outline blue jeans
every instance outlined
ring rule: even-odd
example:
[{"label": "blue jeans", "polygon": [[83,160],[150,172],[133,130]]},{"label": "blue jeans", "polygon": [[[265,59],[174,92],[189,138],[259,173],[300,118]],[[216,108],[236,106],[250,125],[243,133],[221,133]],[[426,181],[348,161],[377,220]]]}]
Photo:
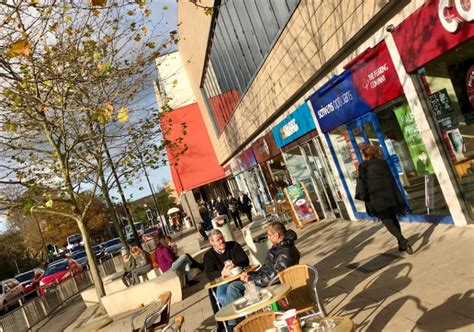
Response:
[{"label": "blue jeans", "polygon": [[[239,280],[230,283],[219,286],[216,290],[216,295],[220,305],[222,307],[240,298],[244,295],[245,289],[243,283]],[[232,326],[236,325],[236,320],[228,320],[228,325]]]},{"label": "blue jeans", "polygon": [[179,271],[184,272],[184,273],[186,277],[187,281],[191,281],[193,278],[193,276],[191,272],[191,266],[192,262],[189,259],[187,255],[181,255],[174,261],[169,271]]}]

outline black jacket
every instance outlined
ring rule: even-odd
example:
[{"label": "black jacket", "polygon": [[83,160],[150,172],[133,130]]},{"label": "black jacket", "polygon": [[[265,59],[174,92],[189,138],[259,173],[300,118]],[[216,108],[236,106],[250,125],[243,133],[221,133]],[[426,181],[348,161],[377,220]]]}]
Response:
[{"label": "black jacket", "polygon": [[243,194],[240,198],[239,196],[239,201],[241,205],[242,212],[246,213],[250,212],[252,208],[251,201],[248,195],[247,194]]},{"label": "black jacket", "polygon": [[227,215],[228,212],[227,205],[222,199],[219,203],[219,201],[215,201],[214,206],[215,209],[218,215]]},{"label": "black jacket", "polygon": [[405,213],[407,209],[406,203],[394,179],[388,164],[384,159],[372,159],[363,162],[359,167],[359,176],[356,191],[356,198],[366,201],[366,209],[368,214],[381,218],[390,216],[399,213]]},{"label": "black jacket", "polygon": [[281,271],[288,267],[299,264],[300,254],[295,245],[294,242],[297,238],[296,233],[292,230],[287,230],[284,237],[283,241],[277,244],[272,246],[269,250],[264,264],[258,272],[249,275],[249,280],[253,280],[258,287],[267,287],[270,282]]},{"label": "black jacket", "polygon": [[224,262],[227,260],[231,260],[237,266],[244,268],[249,265],[249,259],[248,257],[240,245],[240,244],[234,241],[226,242],[226,247],[224,253],[222,254],[217,253],[212,247],[210,250],[205,253],[203,262],[206,275],[209,281],[213,281],[221,276],[221,272],[224,267]]}]

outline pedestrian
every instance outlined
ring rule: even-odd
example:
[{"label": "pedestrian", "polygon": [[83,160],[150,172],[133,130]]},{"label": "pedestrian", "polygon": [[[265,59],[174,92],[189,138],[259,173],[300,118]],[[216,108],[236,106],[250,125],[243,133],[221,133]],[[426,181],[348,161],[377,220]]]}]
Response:
[{"label": "pedestrian", "polygon": [[397,215],[406,213],[408,207],[394,179],[388,163],[381,158],[379,149],[372,145],[366,145],[361,150],[365,161],[359,167],[359,175],[357,180],[356,193],[355,198],[361,200],[365,201],[366,209],[367,213],[380,219],[390,233],[397,238],[399,251],[405,251],[409,254],[413,254],[413,250],[408,241],[402,234],[400,224]]},{"label": "pedestrian", "polygon": [[141,283],[139,277],[143,276],[144,280],[148,280],[147,274],[152,268],[151,259],[148,253],[139,248],[138,246],[134,245],[131,249],[131,253],[136,263],[136,267],[132,271],[132,277],[135,284]]},{"label": "pedestrian", "polygon": [[251,213],[252,208],[252,204],[250,199],[248,195],[240,191],[239,194],[239,200],[242,212],[246,215],[250,223],[251,221],[252,223],[252,211]]},{"label": "pedestrian", "polygon": [[178,257],[176,255],[170,247],[169,247],[167,238],[164,236],[159,237],[157,246],[155,254],[159,267],[163,273],[170,271],[174,272],[177,271],[184,273],[186,281],[186,286],[191,286],[200,282],[198,280],[194,280],[191,271],[192,262],[189,259],[187,255],[182,255]]},{"label": "pedestrian", "polygon": [[214,204],[214,207],[216,211],[218,216],[228,216],[228,209],[226,204],[227,203],[222,200],[221,196],[218,196]]},{"label": "pedestrian", "polygon": [[129,287],[134,284],[133,274],[132,270],[136,267],[136,263],[134,258],[125,248],[121,251],[123,262],[123,269],[124,273],[122,277],[122,282],[126,285],[124,286]]},{"label": "pedestrian", "polygon": [[234,221],[235,225],[238,229],[242,229],[242,222],[240,218],[240,204],[239,200],[234,197],[230,192],[227,199],[229,210],[231,216]]}]

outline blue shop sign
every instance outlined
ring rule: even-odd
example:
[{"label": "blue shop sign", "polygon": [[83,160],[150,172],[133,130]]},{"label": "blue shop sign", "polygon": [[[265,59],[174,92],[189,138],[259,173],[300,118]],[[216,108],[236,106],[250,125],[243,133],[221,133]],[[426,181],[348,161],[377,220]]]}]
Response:
[{"label": "blue shop sign", "polygon": [[317,128],[313,120],[309,106],[305,103],[300,106],[293,112],[272,129],[273,136],[274,136],[277,147],[280,148],[288,144],[309,132]]},{"label": "blue shop sign", "polygon": [[370,111],[371,107],[361,97],[356,87],[353,83],[350,69],[340,75],[335,77],[328,82],[320,89],[308,98],[311,103],[321,130],[325,133]]}]

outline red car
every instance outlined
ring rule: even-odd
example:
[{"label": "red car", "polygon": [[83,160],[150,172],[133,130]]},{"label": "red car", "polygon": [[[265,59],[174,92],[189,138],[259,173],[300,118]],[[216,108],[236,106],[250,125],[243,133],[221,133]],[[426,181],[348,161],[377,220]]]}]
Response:
[{"label": "red car", "polygon": [[83,269],[81,265],[72,259],[64,259],[54,262],[49,265],[44,273],[43,278],[40,280],[39,287],[40,294],[44,294],[47,292],[47,288],[52,286],[58,283],[63,280],[67,279],[74,275],[80,274]]},{"label": "red car", "polygon": [[16,275],[15,278],[22,286],[24,291],[24,295],[28,295],[34,292],[38,289],[40,280],[43,276],[44,272],[45,271],[39,268],[35,268],[35,269]]}]

